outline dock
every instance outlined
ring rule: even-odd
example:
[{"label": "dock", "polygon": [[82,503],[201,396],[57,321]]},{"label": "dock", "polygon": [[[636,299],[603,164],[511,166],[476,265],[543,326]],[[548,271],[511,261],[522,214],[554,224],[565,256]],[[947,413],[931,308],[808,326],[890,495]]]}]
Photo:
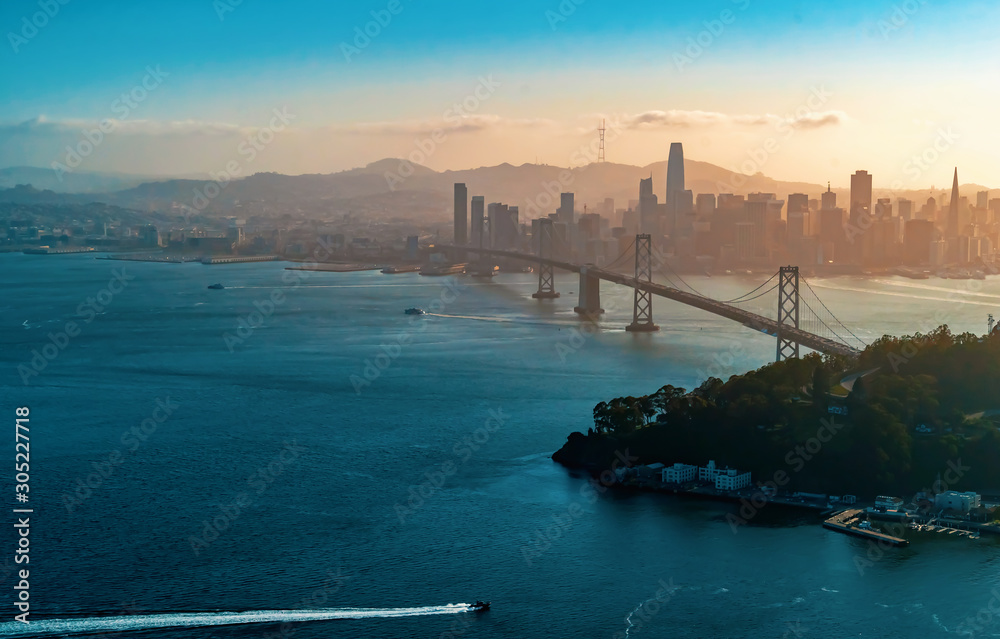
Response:
[{"label": "dock", "polygon": [[835,514],[823,523],[823,527],[832,530],[878,542],[888,543],[894,547],[901,547],[910,544],[906,539],[895,537],[873,530],[866,530],[858,526],[860,515],[863,511],[859,509],[848,509]]},{"label": "dock", "polygon": [[258,262],[277,261],[281,259],[278,255],[263,255],[261,256],[211,256],[202,258],[201,262],[206,265],[223,264]]}]

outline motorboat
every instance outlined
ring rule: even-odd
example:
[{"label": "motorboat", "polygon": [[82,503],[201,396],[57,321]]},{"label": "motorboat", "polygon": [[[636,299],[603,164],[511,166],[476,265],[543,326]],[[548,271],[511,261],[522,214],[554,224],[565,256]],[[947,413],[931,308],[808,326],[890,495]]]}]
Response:
[{"label": "motorboat", "polygon": [[215,283],[208,286],[207,288],[210,289],[216,290],[220,290],[225,288],[223,284],[219,283]]},{"label": "motorboat", "polygon": [[473,605],[472,603],[471,609],[476,612],[481,612],[486,611],[490,609],[490,602],[484,602],[478,599]]},{"label": "motorboat", "polygon": [[424,310],[419,308],[414,307],[412,308],[408,308],[403,312],[408,315],[423,315],[427,313]]}]

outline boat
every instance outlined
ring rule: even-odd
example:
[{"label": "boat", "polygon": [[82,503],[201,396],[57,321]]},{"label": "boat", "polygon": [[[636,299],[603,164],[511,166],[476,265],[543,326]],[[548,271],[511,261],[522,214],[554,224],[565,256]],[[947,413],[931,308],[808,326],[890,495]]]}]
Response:
[{"label": "boat", "polygon": [[405,309],[404,313],[408,315],[422,315],[427,314],[425,310],[419,308],[413,307]]},{"label": "boat", "polygon": [[225,288],[223,284],[219,283],[215,283],[208,286],[207,288],[210,289],[216,290],[220,290]]},{"label": "boat", "polygon": [[404,265],[400,266],[388,266],[381,269],[381,273],[386,274],[396,274],[414,272],[421,270],[421,267],[417,265]]},{"label": "boat", "polygon": [[471,609],[476,612],[481,612],[486,611],[490,609],[490,602],[484,602],[480,600],[476,600],[475,604],[472,604]]},{"label": "boat", "polygon": [[452,265],[437,266],[429,265],[424,267],[419,271],[419,275],[428,276],[441,276],[464,273],[466,268],[466,264],[454,264]]}]

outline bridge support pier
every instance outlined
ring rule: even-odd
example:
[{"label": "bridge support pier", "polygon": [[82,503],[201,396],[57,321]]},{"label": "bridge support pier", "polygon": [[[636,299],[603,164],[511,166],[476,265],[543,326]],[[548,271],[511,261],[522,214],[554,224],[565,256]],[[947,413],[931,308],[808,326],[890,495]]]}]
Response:
[{"label": "bridge support pier", "polygon": [[574,308],[575,313],[587,316],[596,316],[606,312],[601,308],[600,293],[600,278],[588,275],[588,270],[585,265],[580,272],[579,297],[579,305]]},{"label": "bridge support pier", "polygon": [[[538,265],[539,280],[538,290],[531,296],[536,299],[554,299],[560,297],[559,293],[554,290],[554,271],[551,265],[540,261]],[[538,257],[543,259],[551,258],[553,239],[553,228],[551,219],[541,219],[539,223]]]},{"label": "bridge support pier", "polygon": [[799,329],[799,267],[786,266],[780,268],[779,273],[778,300],[776,361],[799,357],[799,343],[787,337],[782,329],[787,326]]},{"label": "bridge support pier", "polygon": [[[652,293],[634,288],[633,322],[625,328],[629,332],[654,332],[659,330],[658,326],[653,323],[652,304]],[[635,240],[635,281],[640,282],[652,282],[652,272],[651,236],[647,234],[638,234]]]}]

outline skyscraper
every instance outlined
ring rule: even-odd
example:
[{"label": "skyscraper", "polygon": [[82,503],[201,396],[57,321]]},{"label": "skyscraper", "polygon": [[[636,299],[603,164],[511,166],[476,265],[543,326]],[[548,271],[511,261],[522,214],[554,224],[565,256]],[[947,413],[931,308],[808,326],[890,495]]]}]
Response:
[{"label": "skyscraper", "polygon": [[464,245],[468,243],[468,192],[465,183],[454,183],[454,243],[457,245]]},{"label": "skyscraper", "polygon": [[866,171],[858,170],[851,178],[851,187],[849,217],[852,222],[856,222],[861,215],[870,215],[872,212],[872,176]]},{"label": "skyscraper", "polygon": [[671,143],[668,160],[666,191],[666,197],[665,202],[667,206],[668,213],[672,215],[674,212],[674,193],[685,190],[684,161],[682,144],[678,142]]},{"label": "skyscraper", "polygon": [[958,235],[959,227],[959,187],[956,167],[954,171],[953,183],[947,221],[947,238],[953,238]]},{"label": "skyscraper", "polygon": [[557,217],[558,221],[571,224],[575,222],[575,193],[561,193],[560,200],[560,206],[557,212]]},{"label": "skyscraper", "polygon": [[659,216],[657,197],[653,192],[653,188],[652,177],[640,180],[640,197],[639,202],[640,232],[656,235],[662,234]]},{"label": "skyscraper", "polygon": [[821,210],[831,210],[837,208],[836,203],[836,193],[833,193],[828,182],[828,190],[821,195]]},{"label": "skyscraper", "polygon": [[471,203],[471,238],[473,246],[486,246],[487,242],[483,235],[485,208],[484,196],[473,196]]}]

